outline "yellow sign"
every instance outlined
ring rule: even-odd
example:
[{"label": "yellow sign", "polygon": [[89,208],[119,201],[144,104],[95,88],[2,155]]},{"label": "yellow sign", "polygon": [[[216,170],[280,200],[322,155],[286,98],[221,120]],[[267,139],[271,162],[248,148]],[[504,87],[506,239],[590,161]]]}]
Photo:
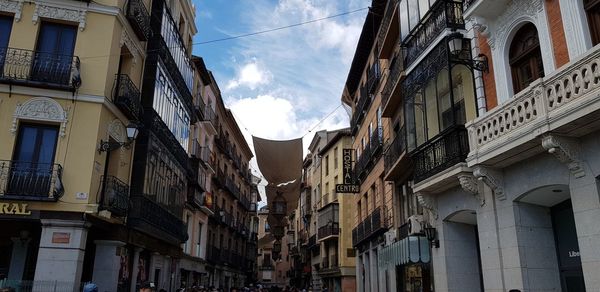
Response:
[{"label": "yellow sign", "polygon": [[31,215],[31,211],[27,209],[28,204],[20,203],[8,203],[0,202],[0,215],[4,214],[9,215]]}]

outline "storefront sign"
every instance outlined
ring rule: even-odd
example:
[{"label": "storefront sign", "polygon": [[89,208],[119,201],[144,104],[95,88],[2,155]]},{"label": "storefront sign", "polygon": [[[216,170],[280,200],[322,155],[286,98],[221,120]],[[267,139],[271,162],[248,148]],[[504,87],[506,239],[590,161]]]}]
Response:
[{"label": "storefront sign", "polygon": [[66,232],[53,232],[52,235],[52,243],[63,244],[69,244],[70,242],[70,233]]},{"label": "storefront sign", "polygon": [[356,183],[353,175],[352,166],[353,161],[352,158],[354,149],[343,149],[342,157],[343,159],[343,184],[336,184],[336,193],[360,193],[360,186]]},{"label": "storefront sign", "polygon": [[31,215],[31,210],[30,212],[27,208],[28,204],[20,203],[6,203],[0,202],[0,215]]}]

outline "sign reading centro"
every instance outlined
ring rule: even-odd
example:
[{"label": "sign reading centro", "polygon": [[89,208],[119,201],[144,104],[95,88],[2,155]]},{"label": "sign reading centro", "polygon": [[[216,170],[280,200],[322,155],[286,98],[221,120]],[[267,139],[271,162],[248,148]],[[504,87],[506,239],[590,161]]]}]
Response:
[{"label": "sign reading centro", "polygon": [[336,184],[336,193],[360,193],[360,186],[356,184],[353,176],[352,165],[352,159],[353,149],[343,149],[343,184]]},{"label": "sign reading centro", "polygon": [[10,203],[0,202],[0,215],[31,215],[31,211],[27,209],[28,204],[20,203]]}]

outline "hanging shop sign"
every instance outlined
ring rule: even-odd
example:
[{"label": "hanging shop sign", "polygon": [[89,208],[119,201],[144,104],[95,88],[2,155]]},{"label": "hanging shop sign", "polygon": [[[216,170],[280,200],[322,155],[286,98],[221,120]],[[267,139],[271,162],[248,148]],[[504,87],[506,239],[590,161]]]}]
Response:
[{"label": "hanging shop sign", "polygon": [[355,150],[351,149],[343,149],[342,155],[343,161],[343,184],[336,184],[336,193],[360,193],[360,186],[356,182],[353,172],[352,168],[353,160],[353,151]]}]

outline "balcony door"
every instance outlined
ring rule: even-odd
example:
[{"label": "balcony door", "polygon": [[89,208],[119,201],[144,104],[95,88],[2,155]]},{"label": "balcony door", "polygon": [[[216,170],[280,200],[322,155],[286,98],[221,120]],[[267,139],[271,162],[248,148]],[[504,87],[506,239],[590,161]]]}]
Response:
[{"label": "balcony door", "polygon": [[35,81],[65,85],[68,85],[70,81],[70,76],[77,31],[75,26],[48,22],[42,22],[39,33],[31,72],[31,79]]},{"label": "balcony door", "polygon": [[29,125],[25,124],[20,126],[18,134],[17,143],[13,155],[13,159],[8,187],[7,195],[47,197],[50,191],[54,170],[54,162],[58,133],[58,127],[47,125]]},{"label": "balcony door", "polygon": [[600,0],[585,0],[584,5],[587,16],[589,28],[591,33],[592,43],[594,46],[600,43]]},{"label": "balcony door", "polygon": [[12,17],[0,15],[0,78],[4,77],[4,70],[5,57],[7,54],[7,49],[8,45],[13,21]]}]

